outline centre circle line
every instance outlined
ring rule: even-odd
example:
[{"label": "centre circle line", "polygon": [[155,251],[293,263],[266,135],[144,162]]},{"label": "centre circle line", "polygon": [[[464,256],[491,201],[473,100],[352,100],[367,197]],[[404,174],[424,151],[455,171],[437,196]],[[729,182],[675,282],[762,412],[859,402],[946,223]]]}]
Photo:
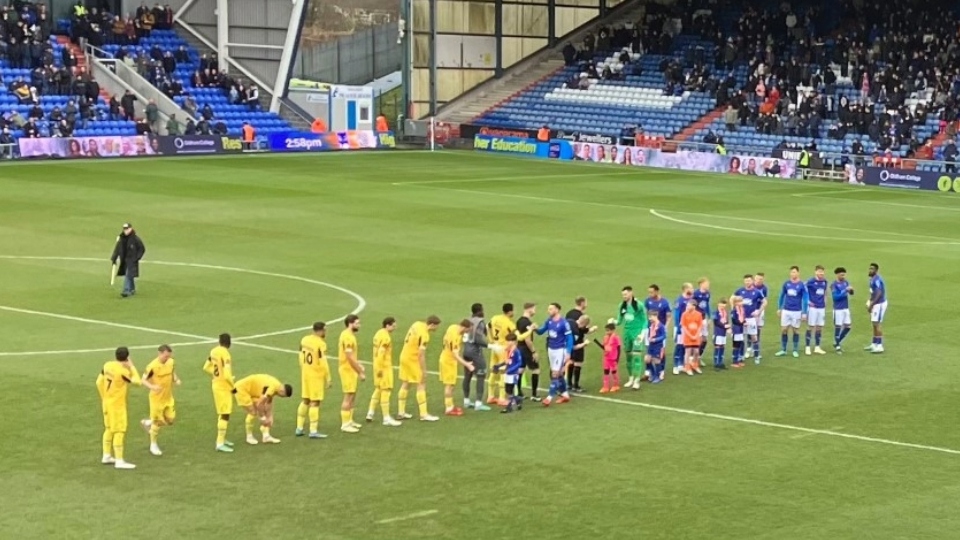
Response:
[{"label": "centre circle line", "polygon": [[[156,261],[146,260],[141,263],[177,267],[186,267],[235,272],[290,280],[325,287],[345,294],[357,300],[357,306],[346,315],[325,321],[329,324],[341,322],[351,314],[358,314],[366,308],[367,302],[360,294],[346,288],[330,283],[294,275],[218,265],[167,261]],[[197,341],[171,344],[171,346],[190,346],[217,343],[215,338],[138,326],[26,309],[12,306],[0,306],[0,310],[17,313],[37,315],[88,323],[196,339]],[[15,356],[28,356],[112,352],[116,348],[92,348],[86,349],[10,352],[0,352],[0,357]],[[0,260],[72,261],[77,262],[104,262],[106,259],[89,257],[75,257],[0,255]],[[299,327],[233,338],[237,342],[289,334],[307,330],[313,327]],[[130,350],[149,349],[157,345],[129,346]],[[243,343],[246,345],[260,348],[257,344]]]}]

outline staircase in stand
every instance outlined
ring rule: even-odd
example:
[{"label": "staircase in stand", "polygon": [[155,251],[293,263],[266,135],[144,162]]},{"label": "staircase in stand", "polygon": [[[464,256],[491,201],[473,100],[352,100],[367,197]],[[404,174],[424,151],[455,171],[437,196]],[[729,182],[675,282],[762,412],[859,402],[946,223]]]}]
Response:
[{"label": "staircase in stand", "polygon": [[553,75],[564,67],[563,59],[549,59],[516,73],[509,73],[499,80],[494,82],[487,87],[473,99],[464,103],[458,103],[455,107],[440,113],[438,119],[446,122],[457,123],[468,122],[499,106]]},{"label": "staircase in stand", "polygon": [[[82,68],[92,76],[92,73],[89,69],[87,58],[82,48],[72,42],[68,36],[57,36],[56,38],[58,43],[66,47],[73,53],[77,60],[77,69]],[[105,104],[109,102],[111,96],[105,89],[101,88],[99,95]]]},{"label": "staircase in stand", "polygon": [[723,106],[709,112],[685,128],[672,139],[678,141],[686,141],[696,136],[698,130],[707,128],[716,120],[722,117],[725,110]]}]

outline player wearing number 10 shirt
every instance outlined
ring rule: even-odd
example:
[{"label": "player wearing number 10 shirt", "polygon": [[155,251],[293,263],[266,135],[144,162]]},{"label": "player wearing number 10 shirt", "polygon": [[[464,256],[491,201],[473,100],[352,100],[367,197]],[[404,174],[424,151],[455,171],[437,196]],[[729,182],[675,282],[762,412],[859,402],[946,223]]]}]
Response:
[{"label": "player wearing number 10 shirt", "polygon": [[304,435],[304,428],[309,418],[309,439],[322,439],[327,437],[318,431],[320,416],[320,405],[324,398],[325,390],[330,386],[332,378],[327,358],[326,328],[324,322],[317,322],[313,324],[313,333],[303,337],[300,342],[299,363],[301,371],[302,400],[297,411],[297,424],[295,435],[299,437]]},{"label": "player wearing number 10 shirt", "polygon": [[229,350],[231,343],[231,334],[224,333],[219,336],[218,345],[212,349],[202,370],[212,376],[212,391],[218,417],[217,426],[217,436],[215,449],[220,452],[229,453],[233,451],[233,444],[225,440],[233,405],[234,378],[232,370],[232,360]]}]

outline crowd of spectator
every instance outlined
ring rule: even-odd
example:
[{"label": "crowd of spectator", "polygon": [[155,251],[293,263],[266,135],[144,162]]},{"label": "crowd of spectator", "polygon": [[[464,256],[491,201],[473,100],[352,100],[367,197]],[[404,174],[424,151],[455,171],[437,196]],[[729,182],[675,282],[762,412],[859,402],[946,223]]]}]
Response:
[{"label": "crowd of spectator", "polygon": [[[840,0],[834,5],[786,2],[772,6],[731,0],[681,0],[671,7],[652,3],[643,20],[614,27],[603,27],[586,37],[580,45],[567,44],[562,51],[567,66],[578,66],[578,74],[565,83],[568,88],[589,89],[592,80],[615,80],[642,70],[632,53],[666,55],[660,64],[665,94],[678,95],[687,90],[714,93],[719,107],[727,107],[722,118],[727,131],[753,125],[762,134],[843,140],[850,133],[869,139],[882,151],[908,146],[910,154],[925,157],[930,149],[914,129],[935,117],[951,139],[955,135],[960,105],[960,47],[956,15],[946,3],[921,4],[910,0]],[[706,46],[692,47],[676,57],[671,49],[675,37],[681,33],[697,35]],[[622,50],[613,66],[598,67],[593,61],[598,52],[605,52]],[[721,24],[716,18],[739,12],[739,17]],[[747,80],[736,77],[740,66],[747,66]],[[857,92],[842,91],[852,84]]]}]

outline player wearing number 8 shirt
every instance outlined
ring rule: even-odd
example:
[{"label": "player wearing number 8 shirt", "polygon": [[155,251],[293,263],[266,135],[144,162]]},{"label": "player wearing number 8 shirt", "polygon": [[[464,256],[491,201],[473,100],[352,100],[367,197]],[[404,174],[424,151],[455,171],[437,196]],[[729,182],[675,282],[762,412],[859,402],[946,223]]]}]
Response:
[{"label": "player wearing number 8 shirt", "polygon": [[212,391],[216,410],[218,415],[217,428],[216,451],[227,453],[233,452],[233,444],[225,440],[233,405],[234,378],[232,368],[232,360],[229,350],[231,343],[231,334],[224,333],[219,336],[218,345],[212,349],[202,370],[212,376]]},{"label": "player wearing number 8 shirt", "polygon": [[304,428],[309,418],[309,439],[322,439],[327,437],[318,431],[320,416],[320,405],[324,398],[325,390],[330,387],[332,379],[327,358],[327,350],[325,322],[315,322],[312,328],[313,332],[300,340],[299,364],[301,371],[302,400],[297,409],[297,424],[295,436],[300,437],[304,435]]}]

